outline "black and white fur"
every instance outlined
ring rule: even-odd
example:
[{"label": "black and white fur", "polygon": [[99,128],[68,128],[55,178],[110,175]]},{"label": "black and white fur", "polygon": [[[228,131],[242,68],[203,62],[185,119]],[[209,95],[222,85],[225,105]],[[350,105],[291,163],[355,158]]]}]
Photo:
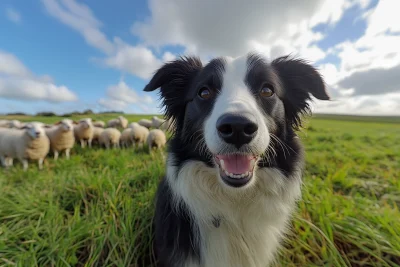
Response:
[{"label": "black and white fur", "polygon": [[[149,92],[159,88],[167,118],[173,118],[176,127],[169,143],[166,175],[159,185],[156,197],[156,209],[154,218],[155,234],[154,246],[159,266],[247,266],[268,266],[273,260],[298,199],[301,197],[301,179],[304,160],[302,146],[294,131],[301,125],[301,115],[309,110],[310,94],[318,99],[329,100],[323,79],[314,68],[303,60],[283,56],[271,62],[256,54],[249,54],[238,58],[216,58],[204,66],[197,57],[186,57],[167,63],[158,70],[144,90]],[[240,186],[233,186],[224,180],[221,164],[215,156],[222,154],[251,155],[255,157],[255,165],[248,182]],[[218,121],[224,114],[251,121],[257,125],[257,129],[248,142],[237,145],[222,138],[217,127]],[[262,88],[273,91],[273,96],[260,95]],[[202,90],[207,90],[207,100],[201,97]]]}]

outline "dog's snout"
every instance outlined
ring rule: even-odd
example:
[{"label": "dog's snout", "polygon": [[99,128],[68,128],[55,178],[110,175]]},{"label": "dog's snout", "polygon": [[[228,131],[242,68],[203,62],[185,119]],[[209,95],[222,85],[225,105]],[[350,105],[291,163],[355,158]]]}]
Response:
[{"label": "dog's snout", "polygon": [[258,127],[257,125],[251,117],[231,114],[225,114],[218,119],[216,125],[219,136],[226,142],[234,145],[238,148],[245,144],[250,143],[256,134]]},{"label": "dog's snout", "polygon": [[40,132],[38,131],[36,131],[35,134],[36,136],[40,136]]}]

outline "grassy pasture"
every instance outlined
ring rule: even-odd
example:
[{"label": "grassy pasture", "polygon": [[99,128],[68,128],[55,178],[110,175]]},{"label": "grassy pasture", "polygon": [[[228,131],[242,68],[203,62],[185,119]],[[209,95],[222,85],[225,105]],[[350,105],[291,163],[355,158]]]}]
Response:
[{"label": "grassy pasture", "polygon": [[[49,158],[45,161],[45,169],[40,171],[32,163],[27,172],[23,172],[20,163],[10,170],[0,170],[0,266],[148,266],[142,260],[150,257],[148,248],[151,241],[150,222],[153,209],[153,198],[159,178],[164,174],[165,151],[150,154],[147,150],[121,150],[85,149],[75,146],[68,161],[62,157],[56,162]],[[294,217],[293,226],[279,256],[278,266],[400,266],[400,125],[398,118],[372,118],[368,121],[355,117],[333,116],[317,116],[308,121],[306,128],[299,134],[306,148],[307,166],[304,177],[303,198]],[[16,117],[22,121],[34,120],[49,123],[57,121],[58,117]],[[102,115],[94,114],[89,117],[106,121],[116,116],[112,114]],[[149,116],[125,115],[130,121]]]}]

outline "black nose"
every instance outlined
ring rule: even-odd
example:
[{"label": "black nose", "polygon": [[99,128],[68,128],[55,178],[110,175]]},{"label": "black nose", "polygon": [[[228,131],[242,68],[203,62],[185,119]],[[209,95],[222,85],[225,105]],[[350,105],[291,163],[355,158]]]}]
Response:
[{"label": "black nose", "polygon": [[38,137],[40,134],[40,132],[35,132],[35,133]]},{"label": "black nose", "polygon": [[243,145],[249,143],[253,139],[256,134],[258,127],[256,123],[252,119],[250,116],[243,116],[231,114],[225,114],[220,117],[217,121],[216,125],[218,132],[219,136],[226,142],[235,145],[238,149]]}]

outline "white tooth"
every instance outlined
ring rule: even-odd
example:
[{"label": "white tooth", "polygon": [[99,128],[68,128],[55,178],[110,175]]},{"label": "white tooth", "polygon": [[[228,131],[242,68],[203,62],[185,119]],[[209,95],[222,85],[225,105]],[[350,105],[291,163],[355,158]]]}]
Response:
[{"label": "white tooth", "polygon": [[220,164],[222,169],[224,170],[225,169],[224,160],[220,159]]},{"label": "white tooth", "polygon": [[229,176],[229,174],[225,169],[224,171],[227,176]]},{"label": "white tooth", "polygon": [[233,177],[234,174],[233,173],[229,173],[229,176]]}]

